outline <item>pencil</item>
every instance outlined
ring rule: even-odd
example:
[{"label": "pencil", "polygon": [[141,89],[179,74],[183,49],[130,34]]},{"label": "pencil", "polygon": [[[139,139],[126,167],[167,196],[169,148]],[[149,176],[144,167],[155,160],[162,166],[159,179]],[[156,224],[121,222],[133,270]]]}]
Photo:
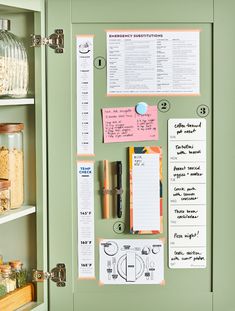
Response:
[{"label": "pencil", "polygon": [[109,200],[110,200],[108,191],[109,189],[109,162],[108,160],[104,160],[103,162],[104,174],[104,186],[103,203],[103,218],[105,219],[109,219]]}]

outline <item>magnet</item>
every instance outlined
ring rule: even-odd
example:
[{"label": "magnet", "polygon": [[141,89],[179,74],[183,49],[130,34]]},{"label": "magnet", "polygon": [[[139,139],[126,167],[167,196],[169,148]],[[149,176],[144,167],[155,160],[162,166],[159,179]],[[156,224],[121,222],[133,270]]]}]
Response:
[{"label": "magnet", "polygon": [[135,108],[135,109],[138,114],[143,115],[147,112],[148,106],[146,103],[142,102],[138,103]]}]

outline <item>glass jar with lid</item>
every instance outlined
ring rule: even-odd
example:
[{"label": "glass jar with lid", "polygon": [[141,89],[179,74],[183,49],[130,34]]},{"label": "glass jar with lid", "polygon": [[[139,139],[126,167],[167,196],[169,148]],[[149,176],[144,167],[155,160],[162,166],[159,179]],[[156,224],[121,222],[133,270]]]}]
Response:
[{"label": "glass jar with lid", "polygon": [[16,280],[16,287],[19,288],[26,285],[27,281],[27,270],[23,268],[23,265],[21,261],[19,260],[14,260],[9,262],[10,266],[11,266],[12,272]]},{"label": "glass jar with lid", "polygon": [[0,179],[0,214],[2,214],[10,209],[10,181],[7,179]]},{"label": "glass jar with lid", "polygon": [[6,288],[6,292],[8,293],[15,290],[16,288],[16,280],[14,275],[12,274],[10,265],[1,265],[0,267],[1,273],[2,283]]},{"label": "glass jar with lid", "polygon": [[7,289],[4,283],[3,278],[1,273],[1,269],[0,272],[0,298],[6,295],[7,293]]},{"label": "glass jar with lid", "polygon": [[11,182],[11,210],[19,207],[23,204],[24,190],[24,179],[23,156],[23,133],[22,133],[24,126],[22,123],[0,123],[0,178],[7,179]]},{"label": "glass jar with lid", "polygon": [[10,20],[4,19],[0,19],[0,96],[21,97],[25,96],[27,94],[28,84],[28,62],[26,50],[23,44],[14,34],[10,32]]}]

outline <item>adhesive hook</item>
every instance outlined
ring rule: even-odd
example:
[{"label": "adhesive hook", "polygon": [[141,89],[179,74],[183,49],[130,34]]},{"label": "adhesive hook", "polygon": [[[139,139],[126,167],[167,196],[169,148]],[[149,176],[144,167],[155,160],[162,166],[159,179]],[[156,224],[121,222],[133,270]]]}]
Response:
[{"label": "adhesive hook", "polygon": [[135,108],[136,112],[141,115],[144,115],[147,111],[148,107],[147,103],[143,102],[141,102],[137,104]]}]

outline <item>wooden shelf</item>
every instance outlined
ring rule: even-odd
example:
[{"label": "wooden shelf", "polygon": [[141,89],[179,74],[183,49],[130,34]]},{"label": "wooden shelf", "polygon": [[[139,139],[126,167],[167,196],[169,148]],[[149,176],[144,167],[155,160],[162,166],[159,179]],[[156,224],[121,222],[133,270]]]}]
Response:
[{"label": "wooden shelf", "polygon": [[20,307],[34,300],[35,296],[34,291],[34,287],[31,283],[21,288],[17,289],[10,293],[0,299],[0,310],[9,311],[15,310]]},{"label": "wooden shelf", "polygon": [[32,214],[36,212],[36,207],[34,206],[30,206],[26,205],[14,210],[11,210],[7,212],[2,215],[0,215],[0,224],[3,224],[16,219],[26,216],[30,214]]},{"label": "wooden shelf", "polygon": [[0,98],[0,106],[10,106],[27,105],[34,105],[34,98]]}]

